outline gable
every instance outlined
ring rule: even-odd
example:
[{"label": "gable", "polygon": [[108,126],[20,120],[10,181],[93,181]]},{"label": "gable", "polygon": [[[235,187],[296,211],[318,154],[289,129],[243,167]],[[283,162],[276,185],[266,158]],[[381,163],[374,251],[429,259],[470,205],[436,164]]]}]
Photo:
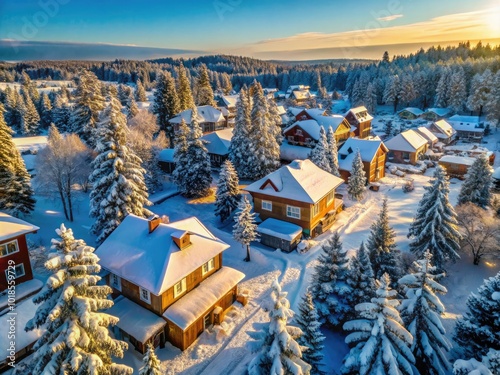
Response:
[{"label": "gable", "polygon": [[304,109],[295,116],[296,121],[301,121],[314,119],[306,112],[308,111]]}]

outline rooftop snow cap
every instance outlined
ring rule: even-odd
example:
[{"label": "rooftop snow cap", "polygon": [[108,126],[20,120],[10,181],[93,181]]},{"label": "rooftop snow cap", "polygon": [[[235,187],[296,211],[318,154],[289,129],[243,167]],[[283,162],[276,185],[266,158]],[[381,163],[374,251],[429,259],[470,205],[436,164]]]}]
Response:
[{"label": "rooftop snow cap", "polygon": [[157,215],[153,215],[148,218],[148,223],[149,233],[152,233],[159,225],[162,221],[162,219]]},{"label": "rooftop snow cap", "polygon": [[175,243],[181,251],[191,245],[190,238],[190,233],[187,231],[180,230],[172,233],[171,236]]},{"label": "rooftop snow cap", "polygon": [[288,165],[292,168],[300,170],[302,167],[303,161],[301,160],[295,160],[293,161]]}]

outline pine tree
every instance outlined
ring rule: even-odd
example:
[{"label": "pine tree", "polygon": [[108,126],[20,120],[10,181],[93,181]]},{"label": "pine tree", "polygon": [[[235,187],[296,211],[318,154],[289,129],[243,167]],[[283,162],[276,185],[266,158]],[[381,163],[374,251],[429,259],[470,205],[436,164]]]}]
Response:
[{"label": "pine tree", "polygon": [[435,105],[436,107],[445,108],[448,106],[449,90],[449,85],[451,74],[448,67],[444,67],[442,70],[441,75],[436,88]]},{"label": "pine tree", "polygon": [[473,358],[469,360],[464,360],[460,359],[455,362],[453,368],[453,375],[495,375],[500,374],[500,351],[490,349],[487,355],[482,357],[482,361],[480,362]]},{"label": "pine tree", "polygon": [[387,198],[384,198],[378,219],[371,225],[370,235],[367,242],[367,249],[370,255],[370,258],[375,278],[380,279],[384,273],[387,273],[396,286],[400,275],[400,271],[401,267],[400,262],[400,253],[396,246],[395,239],[396,236],[394,230],[389,224]]},{"label": "pine tree", "polygon": [[160,130],[164,130],[172,145],[174,145],[175,134],[173,125],[169,123],[169,120],[180,112],[179,100],[177,94],[174,81],[169,72],[158,72],[156,82],[156,87],[152,107],[152,111],[157,117],[157,123],[160,127]]},{"label": "pine tree", "polygon": [[262,329],[258,331],[247,332],[254,341],[248,343],[250,350],[258,353],[251,361],[248,366],[248,375],[287,375],[291,374],[298,375],[306,375],[310,374],[311,366],[302,359],[302,352],[303,348],[298,344],[296,340],[303,332],[298,328],[287,325],[288,319],[292,318],[294,314],[290,308],[290,304],[287,298],[287,293],[282,291],[276,278],[272,285],[272,291],[271,295],[272,307],[269,313],[270,321],[262,325]]},{"label": "pine tree", "polygon": [[325,340],[325,336],[321,333],[318,313],[313,302],[312,294],[308,291],[303,297],[301,302],[298,307],[299,313],[295,319],[298,327],[302,330],[302,334],[297,340],[300,345],[309,349],[303,351],[302,356],[303,360],[311,366],[311,375],[321,375],[325,373],[320,370],[321,362],[323,356],[322,352],[323,348],[323,341]]},{"label": "pine tree", "polygon": [[208,70],[205,64],[201,64],[199,68],[199,74],[198,78],[196,82],[197,94],[196,99],[196,104],[199,106],[208,105],[216,107],[216,104],[214,98],[214,94],[211,85]]},{"label": "pine tree", "polygon": [[469,96],[467,100],[467,107],[472,111],[478,111],[478,116],[481,117],[484,108],[488,101],[488,97],[490,94],[490,84],[493,80],[493,76],[490,70],[486,69],[481,76],[478,72],[473,78],[471,82],[470,92]]},{"label": "pine tree", "polygon": [[20,81],[21,85],[21,90],[27,94],[27,96],[29,96],[33,102],[38,102],[40,99],[40,95],[36,87],[35,83],[34,83],[26,72],[22,72]]},{"label": "pine tree", "polygon": [[22,100],[22,99],[17,91],[10,88],[8,85],[5,91],[5,120],[10,128],[16,132],[20,132],[21,126],[21,112],[18,106],[18,101]]},{"label": "pine tree", "polygon": [[0,102],[0,203],[0,210],[5,211],[14,216],[18,217],[22,215],[30,214],[34,210],[35,202],[33,198],[33,191],[31,187],[31,178],[27,170],[24,162],[12,139],[12,131],[7,125],[4,119],[4,107]]},{"label": "pine tree", "polygon": [[143,358],[143,367],[139,369],[139,375],[162,375],[161,364],[155,353],[155,349],[151,343],[147,343],[147,351]]},{"label": "pine tree", "polygon": [[351,292],[350,287],[346,284],[349,277],[349,259],[347,255],[347,251],[343,251],[338,232],[335,232],[322,246],[322,252],[318,259],[311,285],[311,290],[315,304],[322,322],[326,322],[337,330],[343,324],[351,312],[348,302],[348,296]]},{"label": "pine tree", "polygon": [[230,95],[233,88],[232,85],[230,78],[228,74],[224,72],[223,74],[222,72],[222,88],[225,95]]},{"label": "pine tree", "polygon": [[329,127],[327,135],[327,145],[328,143],[327,157],[329,162],[331,173],[338,177],[340,177],[339,167],[338,162],[338,153],[337,144],[334,131],[332,127]]},{"label": "pine tree", "polygon": [[255,218],[256,214],[251,212],[252,207],[245,196],[243,198],[238,205],[238,208],[234,217],[235,223],[232,234],[235,240],[242,244],[242,246],[246,247],[246,256],[244,260],[248,262],[251,260],[250,253],[250,242],[258,240],[259,235],[257,232],[257,226],[255,222]]},{"label": "pine tree", "polygon": [[134,117],[138,114],[139,110],[132,94],[131,94],[128,99],[126,103],[127,120],[128,119],[130,119]]},{"label": "pine tree", "polygon": [[178,75],[177,86],[177,90],[179,99],[180,111],[192,108],[195,106],[189,78],[188,77],[185,69],[182,63],[181,63],[177,71]]},{"label": "pine tree", "polygon": [[445,309],[436,293],[445,294],[448,290],[438,282],[445,274],[436,274],[436,267],[431,265],[432,254],[427,250],[421,259],[413,263],[414,272],[405,276],[399,280],[399,285],[404,286],[405,299],[401,303],[399,310],[407,328],[413,337],[412,350],[416,360],[416,366],[419,371],[430,375],[444,375],[451,369],[445,352],[451,350],[451,344],[445,336],[445,330],[439,317],[444,313]]},{"label": "pine tree", "polygon": [[398,75],[394,75],[389,77],[384,91],[383,98],[384,103],[388,104],[392,104],[394,108],[394,113],[396,113],[397,108],[400,98],[400,80]]},{"label": "pine tree", "polygon": [[481,356],[486,355],[489,349],[500,350],[500,272],[493,277],[486,279],[476,293],[471,293],[467,301],[468,310],[464,316],[458,320],[455,328],[454,339],[456,343],[460,346],[466,358],[475,358],[479,360]]},{"label": "pine tree", "polygon": [[70,132],[70,123],[71,113],[68,106],[60,95],[57,95],[53,108],[51,113],[52,121],[60,132]]},{"label": "pine tree", "polygon": [[462,184],[458,198],[458,204],[463,204],[469,202],[474,204],[482,208],[486,208],[490,204],[491,198],[492,174],[490,165],[486,156],[482,155],[476,159],[465,176],[465,180]]},{"label": "pine tree", "polygon": [[143,85],[142,84],[141,80],[137,80],[136,84],[135,97],[136,102],[146,102],[147,100],[146,93]]},{"label": "pine tree", "polygon": [[172,174],[172,181],[177,185],[178,189],[182,192],[186,184],[185,178],[187,174],[188,156],[187,157],[188,145],[188,136],[190,131],[187,125],[182,118],[179,128],[178,132],[176,134],[176,138],[174,150],[174,156],[175,168]]},{"label": "pine tree", "polygon": [[40,128],[43,129],[48,129],[49,127],[52,122],[52,105],[50,100],[47,94],[43,93],[41,98],[40,111]]},{"label": "pine tree", "polygon": [[375,282],[374,275],[368,251],[367,251],[363,241],[356,255],[356,256],[350,258],[349,262],[349,275],[346,281],[347,285],[350,287],[351,291],[347,296],[348,303],[351,308],[352,312],[354,312],[354,307],[360,303],[369,302],[375,295]]},{"label": "pine tree", "polygon": [[399,302],[396,298],[397,292],[390,288],[391,281],[388,274],[383,274],[377,285],[376,297],[372,298],[370,302],[358,304],[356,310],[358,319],[347,322],[343,327],[345,331],[351,332],[344,341],[353,348],[345,358],[341,372],[345,374],[353,374],[366,375],[370,374],[385,375],[413,375],[412,364],[416,362],[410,348],[414,339],[406,329],[397,309]]},{"label": "pine tree", "polygon": [[416,92],[415,90],[412,76],[410,74],[406,74],[402,76],[400,91],[399,95],[400,99],[400,100],[408,106],[409,106],[412,101],[416,99]]},{"label": "pine tree", "polygon": [[24,100],[24,104],[23,109],[21,113],[21,134],[26,135],[36,135],[39,131],[40,117],[31,97],[26,94],[23,98]]},{"label": "pine tree", "polygon": [[414,240],[410,243],[410,250],[418,257],[422,257],[425,251],[429,250],[433,257],[434,263],[437,268],[442,270],[446,261],[450,260],[454,261],[459,258],[458,252],[460,248],[459,242],[460,238],[457,225],[457,216],[449,201],[449,184],[448,177],[442,167],[438,165],[430,182],[430,186],[424,187],[425,191],[419,204],[416,215],[410,227],[408,236]]},{"label": "pine tree", "polygon": [[223,165],[220,173],[217,186],[215,208],[215,215],[220,217],[221,222],[225,221],[237,207],[240,200],[239,185],[238,177],[234,168],[229,160],[226,160]]},{"label": "pine tree", "polygon": [[121,112],[121,106],[117,98],[112,97],[109,105],[103,112],[96,132],[97,138],[97,144],[96,148],[97,156],[92,163],[93,171],[89,179],[93,185],[93,189],[90,195],[90,216],[96,219],[91,229],[94,234],[98,235],[97,242],[101,243],[123,220],[130,213],[140,216],[148,216],[152,213],[143,207],[149,205],[147,188],[144,182],[144,169],[140,167],[141,161],[126,144],[126,118]]},{"label": "pine tree", "polygon": [[457,71],[452,74],[449,83],[449,94],[448,105],[456,114],[462,111],[467,99],[466,88],[466,82],[463,69],[459,68]]},{"label": "pine tree", "polygon": [[376,113],[377,105],[377,97],[376,86],[371,82],[370,82],[367,87],[366,92],[364,96],[363,102],[369,113],[374,114]]},{"label": "pine tree", "polygon": [[363,163],[361,156],[360,150],[357,148],[356,154],[354,158],[352,163],[351,174],[348,180],[348,186],[347,190],[350,197],[354,200],[359,201],[363,199],[366,190],[365,186],[367,181]]},{"label": "pine tree", "polygon": [[99,311],[112,307],[113,303],[109,296],[112,291],[109,286],[97,285],[101,278],[98,274],[101,269],[98,263],[99,259],[94,253],[94,248],[87,246],[84,241],[75,239],[71,229],[66,229],[62,223],[56,232],[60,238],[51,240],[54,252],[50,253],[45,268],[52,273],[42,290],[33,298],[33,302],[39,305],[34,317],[25,325],[28,331],[44,326],[45,330],[34,346],[35,352],[30,366],[32,374],[58,374],[62,372],[70,374],[132,374],[132,369],[126,366],[112,363],[112,357],[122,357],[128,346],[125,342],[113,339],[109,334],[108,326],[118,323],[117,317]]},{"label": "pine tree", "polygon": [[127,103],[129,99],[131,92],[130,88],[127,86],[123,84],[119,84],[118,87],[118,94],[117,96],[122,106],[126,106]]},{"label": "pine tree", "polygon": [[311,151],[309,155],[309,159],[317,166],[323,170],[329,172],[331,172],[330,164],[328,156],[328,152],[329,146],[328,146],[326,134],[323,125],[320,128],[320,133],[319,140]]},{"label": "pine tree", "polygon": [[491,82],[489,95],[487,96],[487,100],[485,105],[485,109],[487,113],[487,120],[493,125],[499,126],[500,120],[500,69],[492,78]]}]

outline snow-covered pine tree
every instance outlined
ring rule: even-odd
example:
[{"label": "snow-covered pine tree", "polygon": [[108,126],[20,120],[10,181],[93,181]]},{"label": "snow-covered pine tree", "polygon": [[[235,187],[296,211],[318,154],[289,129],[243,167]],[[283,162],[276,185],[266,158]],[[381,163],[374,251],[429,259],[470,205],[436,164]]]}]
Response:
[{"label": "snow-covered pine tree", "polygon": [[332,127],[328,127],[327,142],[328,145],[327,156],[329,162],[331,173],[338,177],[340,177],[339,167],[338,162],[338,151],[337,144],[334,131]]},{"label": "snow-covered pine tree", "polygon": [[134,98],[134,97],[131,93],[127,100],[126,105],[127,120],[128,119],[130,119],[134,117],[138,114],[139,110]]},{"label": "snow-covered pine tree", "polygon": [[142,80],[137,80],[136,84],[135,97],[136,102],[146,102],[147,100],[146,93],[143,85],[141,81]]},{"label": "snow-covered pine tree", "polygon": [[483,356],[481,362],[480,362],[473,358],[469,360],[464,360],[460,359],[455,362],[453,368],[453,375],[495,375],[500,374],[500,351],[496,350],[490,349],[487,355]]},{"label": "snow-covered pine tree", "polygon": [[117,324],[119,319],[101,311],[111,307],[114,303],[108,297],[113,290],[108,286],[96,284],[102,279],[97,275],[100,271],[99,259],[94,253],[94,248],[87,246],[83,240],[76,240],[71,229],[66,229],[63,223],[56,232],[60,238],[52,239],[52,251],[44,266],[51,274],[40,292],[33,298],[33,302],[39,305],[34,317],[28,322],[25,329],[29,331],[44,326],[45,330],[34,346],[34,353],[29,368],[33,374],[108,374],[132,374],[132,369],[126,366],[112,363],[113,357],[122,357],[128,346],[125,342],[113,339],[109,334],[108,326]]},{"label": "snow-covered pine tree", "polygon": [[319,140],[311,151],[309,155],[309,159],[317,166],[323,170],[331,173],[330,163],[328,157],[328,146],[326,134],[323,125],[320,128],[320,133]]},{"label": "snow-covered pine tree", "polygon": [[438,269],[443,270],[444,265],[447,260],[454,261],[459,258],[458,252],[460,248],[459,242],[460,238],[457,225],[457,216],[452,206],[449,201],[449,181],[445,171],[442,167],[437,165],[429,186],[424,187],[425,192],[420,201],[416,215],[410,227],[408,237],[413,239],[410,245],[410,250],[418,257],[422,257],[425,251],[429,250],[433,257],[434,264]]},{"label": "snow-covered pine tree", "polygon": [[212,181],[210,157],[201,137],[203,133],[198,123],[196,107],[193,107],[190,128],[187,138],[187,147],[186,162],[183,179],[185,185],[179,187],[180,193],[188,197],[203,197],[210,194],[210,188]]},{"label": "snow-covered pine tree", "polygon": [[451,344],[445,336],[445,330],[439,317],[444,313],[445,309],[437,294],[445,294],[448,290],[438,282],[445,274],[436,274],[436,267],[431,265],[432,254],[427,250],[421,258],[413,263],[414,272],[404,276],[399,281],[399,285],[404,287],[405,297],[398,308],[408,330],[413,337],[412,350],[416,360],[416,366],[421,374],[438,375],[445,375],[451,368],[445,353],[451,349]]},{"label": "snow-covered pine tree", "polygon": [[325,373],[320,370],[321,362],[323,355],[322,353],[325,336],[321,333],[318,313],[314,304],[311,292],[308,291],[303,297],[301,302],[298,307],[299,313],[295,317],[296,324],[302,331],[302,335],[298,338],[297,342],[301,345],[309,349],[302,351],[302,359],[311,366],[311,375],[321,375]]},{"label": "snow-covered pine tree", "polygon": [[276,102],[273,100],[267,100],[270,120],[271,126],[276,136],[276,142],[280,145],[281,145],[283,140],[283,136],[281,131],[281,127],[282,121]]},{"label": "snow-covered pine tree", "polygon": [[458,204],[462,204],[470,202],[484,209],[490,204],[491,198],[492,174],[490,165],[486,156],[482,155],[476,159],[465,176],[465,180],[462,184],[458,198]]},{"label": "snow-covered pine tree", "polygon": [[239,182],[237,174],[230,160],[226,160],[221,169],[217,186],[215,206],[215,215],[220,217],[221,222],[226,220],[236,208],[240,200],[239,186]]},{"label": "snow-covered pine tree", "polygon": [[409,74],[404,74],[401,80],[401,84],[399,96],[400,97],[400,101],[409,106],[412,101],[416,99],[416,92],[414,86],[413,77]]},{"label": "snow-covered pine tree", "polygon": [[21,75],[20,84],[21,82],[21,90],[25,92],[32,100],[34,102],[38,102],[40,98],[40,95],[36,87],[36,85],[25,71],[23,71]]},{"label": "snow-covered pine tree", "polygon": [[493,277],[486,279],[476,293],[471,293],[467,301],[468,310],[464,316],[457,321],[453,338],[461,348],[463,352],[463,357],[468,358],[475,358],[480,360],[482,356],[486,355],[489,349],[500,350],[500,272]]},{"label": "snow-covered pine tree", "polygon": [[441,75],[436,88],[435,107],[446,108],[448,104],[449,92],[449,84],[451,76],[451,73],[448,67],[443,67],[441,71]]},{"label": "snow-covered pine tree", "polygon": [[64,100],[61,95],[57,95],[54,106],[52,107],[51,118],[52,116],[52,121],[60,132],[69,132],[70,128],[70,122],[71,114],[70,110],[68,106]]},{"label": "snow-covered pine tree", "polygon": [[52,122],[52,105],[50,100],[47,94],[43,93],[40,100],[41,100],[40,107],[40,128],[45,130],[49,128],[49,127]]},{"label": "snow-covered pine tree", "polygon": [[367,242],[367,251],[369,252],[375,278],[380,279],[384,273],[387,273],[393,282],[394,287],[401,274],[400,252],[397,248],[395,241],[395,234],[394,230],[389,224],[387,198],[384,198],[379,216],[375,222],[371,226],[370,235]]},{"label": "snow-covered pine tree", "polygon": [[101,85],[94,73],[84,70],[79,76],[77,88],[73,92],[75,105],[74,104],[70,120],[72,131],[78,134],[83,141],[93,149],[95,145],[94,131],[99,120],[99,113],[105,106],[105,99],[101,93]]},{"label": "snow-covered pine tree", "polygon": [[208,105],[216,107],[213,90],[211,85],[207,67],[205,64],[200,64],[198,75],[199,74],[198,78],[196,82],[196,104],[199,106]]},{"label": "snow-covered pine tree", "polygon": [[377,97],[376,86],[371,82],[370,82],[367,87],[366,92],[363,99],[363,102],[369,113],[374,114],[376,113],[377,103]]},{"label": "snow-covered pine tree", "polygon": [[500,120],[500,70],[492,77],[490,91],[485,105],[485,109],[487,113],[487,120],[493,125],[499,126]]},{"label": "snow-covered pine tree", "polygon": [[399,302],[396,298],[397,292],[390,288],[391,281],[389,276],[386,272],[377,283],[378,288],[375,296],[370,302],[362,303],[356,306],[356,310],[358,319],[347,322],[343,325],[344,330],[351,333],[346,337],[345,342],[352,347],[349,353],[344,359],[340,373],[366,375],[370,374],[385,375],[413,375],[412,364],[416,362],[410,348],[414,339],[406,329],[397,309]]},{"label": "snow-covered pine tree", "polygon": [[123,84],[119,84],[118,87],[118,94],[117,96],[122,106],[126,106],[127,103],[131,93],[131,91],[129,87]]},{"label": "snow-covered pine tree", "polygon": [[222,75],[222,88],[225,95],[227,95],[231,94],[232,89],[233,89],[230,77],[229,76],[227,73],[223,72]]},{"label": "snow-covered pine tree", "polygon": [[448,105],[456,114],[462,111],[467,100],[466,85],[466,81],[463,69],[460,66],[456,71],[452,73],[449,83],[449,88],[448,95],[449,93],[448,101]]},{"label": "snow-covered pine tree", "polygon": [[326,322],[335,329],[341,327],[351,312],[351,308],[348,302],[348,296],[351,292],[350,287],[346,284],[349,277],[349,259],[346,251],[342,249],[339,232],[335,232],[322,246],[322,251],[319,257],[311,283],[311,292],[320,318],[322,322]]},{"label": "snow-covered pine tree", "polygon": [[251,211],[252,207],[246,197],[243,197],[238,205],[238,208],[234,216],[235,224],[233,227],[233,231],[232,233],[235,240],[242,244],[242,246],[246,247],[246,257],[243,259],[247,262],[251,260],[250,253],[250,242],[258,240],[259,236],[257,230],[257,226],[255,222],[255,218],[256,214]]},{"label": "snow-covered pine tree", "polygon": [[252,339],[247,345],[252,352],[257,352],[257,354],[251,361],[248,366],[248,375],[282,375],[286,374],[303,375],[309,375],[311,366],[302,359],[302,351],[304,348],[299,345],[296,340],[303,333],[298,327],[287,326],[288,319],[292,318],[294,313],[290,308],[290,304],[287,298],[287,293],[282,291],[277,279],[273,280],[271,296],[272,306],[269,312],[270,321],[262,324],[262,328],[258,331],[247,332]]},{"label": "snow-covered pine tree", "polygon": [[251,177],[250,160],[253,156],[251,150],[251,142],[250,138],[251,126],[251,108],[247,89],[245,86],[240,90],[239,99],[236,104],[236,109],[235,126],[229,149],[229,158],[238,174],[241,179]]},{"label": "snow-covered pine tree", "polygon": [[[351,291],[347,296],[347,300],[353,312],[356,305],[365,302],[369,302],[375,294],[376,289],[374,275],[368,251],[366,249],[364,242],[362,242],[356,256],[349,258],[349,274],[346,280],[347,285],[350,287]],[[353,316],[348,317],[353,319]]]},{"label": "snow-covered pine tree", "polygon": [[347,190],[349,195],[351,199],[358,201],[362,200],[366,191],[366,187],[365,186],[367,181],[366,174],[361,156],[360,150],[357,149],[352,163],[351,174],[348,180],[348,186]]},{"label": "snow-covered pine tree", "polygon": [[480,118],[484,108],[488,101],[488,97],[490,94],[491,87],[490,85],[493,80],[493,76],[490,69],[486,69],[482,75],[478,73],[472,78],[469,96],[467,100],[467,107],[472,111],[477,111]]},{"label": "snow-covered pine tree", "polygon": [[185,109],[193,108],[195,105],[192,92],[191,87],[190,81],[187,75],[186,70],[182,63],[177,70],[178,79],[177,77],[177,90],[179,99],[180,111],[187,110]]},{"label": "snow-covered pine tree", "polygon": [[39,131],[40,117],[33,101],[27,94],[23,96],[24,101],[24,105],[21,114],[21,134],[26,135],[36,135]]},{"label": "snow-covered pine tree", "polygon": [[126,117],[121,111],[121,105],[117,98],[111,96],[111,102],[101,114],[101,120],[96,131],[97,141],[96,151],[97,155],[92,164],[93,171],[89,179],[93,186],[90,196],[90,216],[96,219],[91,229],[94,234],[98,235],[97,242],[101,243],[122,221],[130,213],[140,216],[148,216],[152,213],[143,206],[152,204],[148,201],[148,192],[144,180],[144,171],[141,167],[141,161],[126,144]]},{"label": "snow-covered pine tree", "polygon": [[180,111],[179,100],[175,86],[175,82],[169,72],[160,72],[157,73],[156,84],[156,89],[154,93],[154,97],[152,107],[152,111],[157,117],[157,122],[161,130],[165,131],[166,134],[169,139],[171,145],[174,145],[175,134],[173,125],[169,123],[169,119],[177,115]]},{"label": "snow-covered pine tree", "polygon": [[12,130],[16,132],[20,132],[21,126],[21,115],[22,111],[18,104],[18,101],[22,101],[22,98],[17,91],[10,88],[8,85],[5,91],[5,120]]},{"label": "snow-covered pine tree", "polygon": [[185,177],[187,173],[187,169],[186,171],[188,161],[187,157],[188,143],[188,137],[190,130],[184,120],[183,118],[176,133],[176,137],[174,151],[174,156],[175,168],[172,174],[172,178],[173,182],[177,185],[178,190],[182,192],[185,186],[186,186]]},{"label": "snow-covered pine tree", "polygon": [[399,101],[400,91],[400,80],[398,75],[394,75],[389,77],[384,90],[383,99],[384,103],[388,104],[392,104],[394,108],[394,113],[396,113],[397,108]]},{"label": "snow-covered pine tree", "polygon": [[160,360],[156,357],[155,349],[151,343],[147,343],[147,351],[143,358],[143,366],[139,370],[139,375],[162,375],[163,373],[161,369],[161,364]]},{"label": "snow-covered pine tree", "polygon": [[33,198],[33,191],[31,187],[31,178],[29,173],[27,172],[25,164],[21,156],[12,139],[12,131],[7,125],[4,119],[4,107],[0,102],[0,204],[0,209],[16,217],[29,214],[34,210],[35,202]]}]

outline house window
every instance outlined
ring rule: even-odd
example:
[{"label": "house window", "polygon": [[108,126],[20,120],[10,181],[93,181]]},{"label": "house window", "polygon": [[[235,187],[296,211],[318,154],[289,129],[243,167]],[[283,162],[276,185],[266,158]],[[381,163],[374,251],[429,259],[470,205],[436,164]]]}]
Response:
[{"label": "house window", "polygon": [[202,266],[202,275],[204,275],[214,269],[215,265],[214,258],[212,258]]},{"label": "house window", "polygon": [[263,210],[272,211],[272,201],[268,201],[264,200],[262,202],[262,208]]},{"label": "house window", "polygon": [[329,206],[334,200],[334,192],[332,189],[332,191],[328,193],[327,198],[327,206]]},{"label": "house window", "polygon": [[295,134],[298,136],[302,136],[303,135],[302,130],[298,129],[297,128]]},{"label": "house window", "polygon": [[17,240],[13,240],[13,241],[6,243],[0,245],[0,257],[6,256],[8,255],[19,251]]},{"label": "house window", "polygon": [[410,154],[407,152],[403,152],[402,155],[404,160],[410,160]]},{"label": "house window", "polygon": [[314,203],[313,210],[313,217],[317,216],[319,214],[320,210],[320,203],[319,202],[315,204]]},{"label": "house window", "polygon": [[121,291],[121,278],[114,274],[111,274],[111,286],[116,289],[120,291]]},{"label": "house window", "polygon": [[140,299],[145,302],[150,303],[151,303],[150,292],[147,290],[141,287],[140,290]]},{"label": "house window", "polygon": [[[14,270],[15,268],[15,278],[17,278],[21,277],[25,275],[25,271],[23,263],[22,263],[15,265]],[[9,276],[12,277],[12,273],[9,272],[9,268],[5,270],[6,278],[8,280],[9,280]]]},{"label": "house window", "polygon": [[288,136],[288,141],[293,142],[294,142],[295,139],[294,136]]},{"label": "house window", "polygon": [[174,286],[174,298],[176,298],[182,294],[186,291],[186,278],[184,278],[176,284]]},{"label": "house window", "polygon": [[296,207],[287,205],[287,217],[289,217],[299,219],[301,218],[300,207]]},{"label": "house window", "polygon": [[203,323],[204,321],[204,329],[207,329],[211,324],[211,313],[207,314],[204,318]]}]

